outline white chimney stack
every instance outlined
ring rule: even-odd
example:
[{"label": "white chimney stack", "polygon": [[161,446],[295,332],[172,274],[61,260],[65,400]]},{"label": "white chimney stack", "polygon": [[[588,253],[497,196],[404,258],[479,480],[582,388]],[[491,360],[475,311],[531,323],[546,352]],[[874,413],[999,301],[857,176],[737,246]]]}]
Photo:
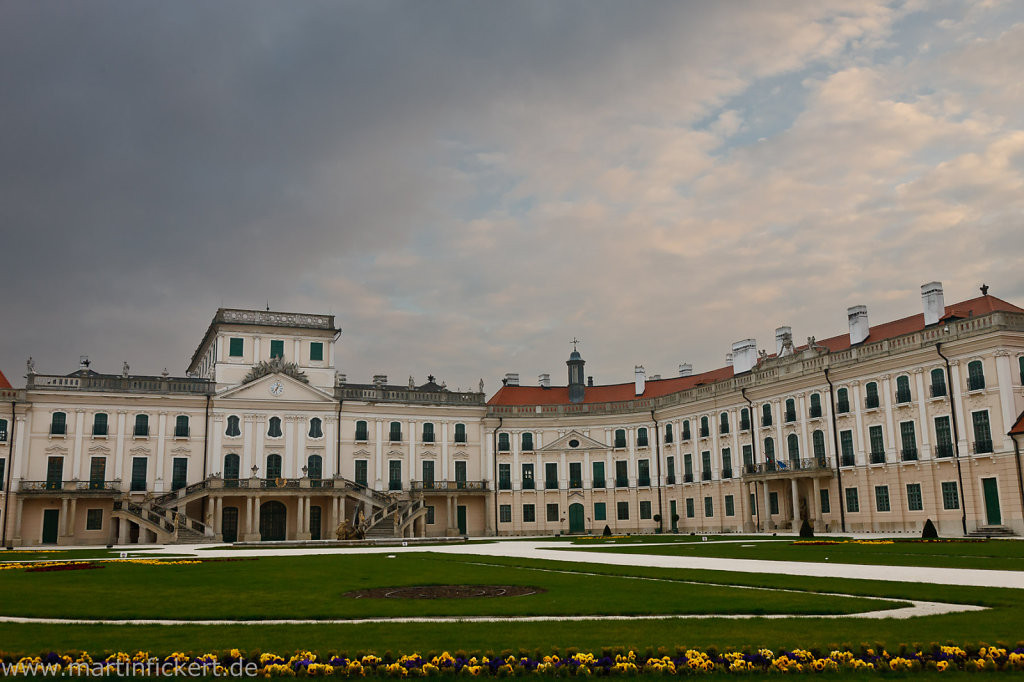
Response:
[{"label": "white chimney stack", "polygon": [[726,354],[726,365],[729,366],[733,366],[733,355],[731,352]]},{"label": "white chimney stack", "polygon": [[688,363],[680,363],[678,369],[678,376],[683,377],[692,375],[692,364]]},{"label": "white chimney stack", "polygon": [[643,366],[635,366],[635,395],[639,396],[643,394],[645,390],[646,376],[645,370]]},{"label": "white chimney stack", "polygon": [[655,374],[650,377],[650,380],[655,381],[657,380],[661,380],[662,376],[659,374]]},{"label": "white chimney stack", "polygon": [[926,326],[937,324],[943,316],[945,311],[943,290],[941,282],[932,282],[921,286],[921,292],[923,305],[924,321]]},{"label": "white chimney stack", "polygon": [[550,373],[543,373],[539,375],[539,386],[546,388],[550,388]]},{"label": "white chimney stack", "polygon": [[507,373],[505,376],[505,385],[510,386],[519,386],[519,373]]},{"label": "white chimney stack", "polygon": [[784,357],[793,354],[792,331],[790,326],[782,326],[775,329],[776,351],[777,357]]},{"label": "white chimney stack", "polygon": [[861,343],[868,337],[870,332],[869,327],[867,309],[866,305],[859,305],[848,308],[848,315],[851,345],[855,345]]},{"label": "white chimney stack", "polygon": [[746,339],[732,344],[732,363],[734,374],[738,374],[750,371],[756,366],[757,360],[757,348],[755,339]]}]

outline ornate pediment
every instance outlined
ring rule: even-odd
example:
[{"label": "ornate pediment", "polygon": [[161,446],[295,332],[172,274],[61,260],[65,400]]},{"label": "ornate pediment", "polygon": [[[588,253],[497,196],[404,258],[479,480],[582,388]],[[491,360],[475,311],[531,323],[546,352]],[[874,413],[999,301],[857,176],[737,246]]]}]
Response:
[{"label": "ornate pediment", "polygon": [[605,450],[609,449],[608,446],[575,430],[573,430],[540,449],[541,452],[556,451],[584,451]]},{"label": "ornate pediment", "polygon": [[101,444],[97,444],[92,446],[88,449],[88,453],[95,455],[109,455],[111,451],[109,448]]},{"label": "ornate pediment", "polygon": [[274,357],[269,361],[262,361],[253,366],[252,368],[242,380],[243,384],[249,383],[268,375],[277,373],[286,375],[307,384],[309,383],[308,377],[299,368],[297,363],[284,361],[283,358],[278,358]]},{"label": "ornate pediment", "polygon": [[359,450],[358,450],[353,453],[353,456],[367,457],[371,455],[372,453],[364,448]]},{"label": "ornate pediment", "polygon": [[150,449],[146,447],[141,446],[137,446],[130,449],[128,453],[132,455],[143,456],[148,456],[150,453]]},{"label": "ornate pediment", "polygon": [[170,450],[173,455],[186,456],[191,454],[191,449],[187,447],[183,446],[178,446]]},{"label": "ornate pediment", "polygon": [[54,445],[49,446],[44,451],[49,455],[67,455],[68,451],[66,447],[59,445]]},{"label": "ornate pediment", "polygon": [[468,459],[469,457],[468,453],[464,451],[458,451],[453,454],[453,458],[456,459]]}]

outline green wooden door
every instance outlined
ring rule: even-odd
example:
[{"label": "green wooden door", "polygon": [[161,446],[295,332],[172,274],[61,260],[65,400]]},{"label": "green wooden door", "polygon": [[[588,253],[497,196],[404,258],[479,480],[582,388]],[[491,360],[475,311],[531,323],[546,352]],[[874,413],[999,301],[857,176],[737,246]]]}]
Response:
[{"label": "green wooden door", "polygon": [[581,534],[585,532],[584,515],[584,509],[582,504],[574,503],[569,506],[569,534]]},{"label": "green wooden door", "polygon": [[56,544],[58,537],[59,520],[60,510],[56,509],[45,509],[43,515],[42,544]]},{"label": "green wooden door", "polygon": [[229,543],[237,542],[238,538],[238,507],[224,507],[222,511],[222,537],[224,542]]},{"label": "green wooden door", "polygon": [[670,500],[670,514],[671,526],[672,532],[678,532],[678,521],[677,504],[676,500]]},{"label": "green wooden door", "polygon": [[322,533],[321,529],[322,521],[322,510],[320,506],[311,506],[309,515],[310,521],[309,529],[312,540],[318,540],[322,539]]},{"label": "green wooden door", "polygon": [[998,483],[996,478],[987,478],[982,480],[987,518],[987,525],[1001,525],[1001,517],[998,490]]},{"label": "green wooden door", "polygon": [[462,505],[457,505],[457,521],[459,534],[463,535],[467,535],[467,516],[466,507]]},{"label": "green wooden door", "polygon": [[260,532],[262,541],[282,541],[286,539],[287,514],[285,505],[277,501],[270,501],[260,505]]}]

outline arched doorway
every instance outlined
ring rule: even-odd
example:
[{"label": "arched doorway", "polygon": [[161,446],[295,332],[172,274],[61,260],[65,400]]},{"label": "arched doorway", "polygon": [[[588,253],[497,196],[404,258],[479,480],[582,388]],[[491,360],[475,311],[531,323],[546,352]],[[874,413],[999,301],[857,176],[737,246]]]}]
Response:
[{"label": "arched doorway", "polygon": [[584,509],[582,504],[578,503],[574,503],[569,506],[569,534],[581,534],[585,532],[584,515]]},{"label": "arched doorway", "polygon": [[276,501],[268,501],[260,505],[260,529],[261,541],[282,541],[286,539],[287,517],[286,507],[283,503]]}]

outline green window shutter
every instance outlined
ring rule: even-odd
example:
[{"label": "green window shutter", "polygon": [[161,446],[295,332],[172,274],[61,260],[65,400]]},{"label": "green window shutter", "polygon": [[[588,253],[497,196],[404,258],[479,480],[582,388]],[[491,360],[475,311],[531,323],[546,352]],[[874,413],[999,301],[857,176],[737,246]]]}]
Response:
[{"label": "green window shutter", "polygon": [[7,442],[8,427],[8,423],[6,420],[0,419],[0,442]]},{"label": "green window shutter", "polygon": [[363,486],[368,485],[368,464],[367,460],[356,460],[354,464],[355,464],[354,472],[355,482]]},{"label": "green window shutter", "polygon": [[134,457],[132,462],[131,487],[131,491],[145,491],[147,487],[147,469],[148,459],[145,457]]},{"label": "green window shutter", "polygon": [[733,495],[726,495],[724,499],[725,515],[729,517],[735,516],[734,497]]},{"label": "green window shutter", "polygon": [[284,358],[284,340],[271,340],[270,345],[270,358]]},{"label": "green window shutter", "polygon": [[695,513],[694,502],[693,498],[686,498],[686,518],[695,518]]},{"label": "green window shutter", "polygon": [[229,357],[242,357],[244,353],[244,339],[235,337],[229,339]]},{"label": "green window shutter", "polygon": [[320,342],[310,342],[310,361],[318,362],[323,361],[324,355],[324,344]]},{"label": "green window shutter", "polygon": [[535,512],[535,504],[523,504],[522,510],[523,522],[532,523],[536,521]]},{"label": "green window shutter", "polygon": [[597,521],[606,521],[606,504],[602,502],[594,503],[594,519]]},{"label": "green window shutter", "polygon": [[935,417],[936,446],[935,457],[953,457],[953,449],[949,416]]},{"label": "green window shutter", "polygon": [[822,514],[830,514],[830,502],[829,489],[823,487],[820,491],[820,506]]},{"label": "green window shutter", "polygon": [[713,518],[714,514],[713,505],[713,498],[710,496],[704,496],[704,514],[705,518]]},{"label": "green window shutter", "polygon": [[592,461],[593,473],[593,477],[592,488],[605,488],[605,463],[601,461]]}]

